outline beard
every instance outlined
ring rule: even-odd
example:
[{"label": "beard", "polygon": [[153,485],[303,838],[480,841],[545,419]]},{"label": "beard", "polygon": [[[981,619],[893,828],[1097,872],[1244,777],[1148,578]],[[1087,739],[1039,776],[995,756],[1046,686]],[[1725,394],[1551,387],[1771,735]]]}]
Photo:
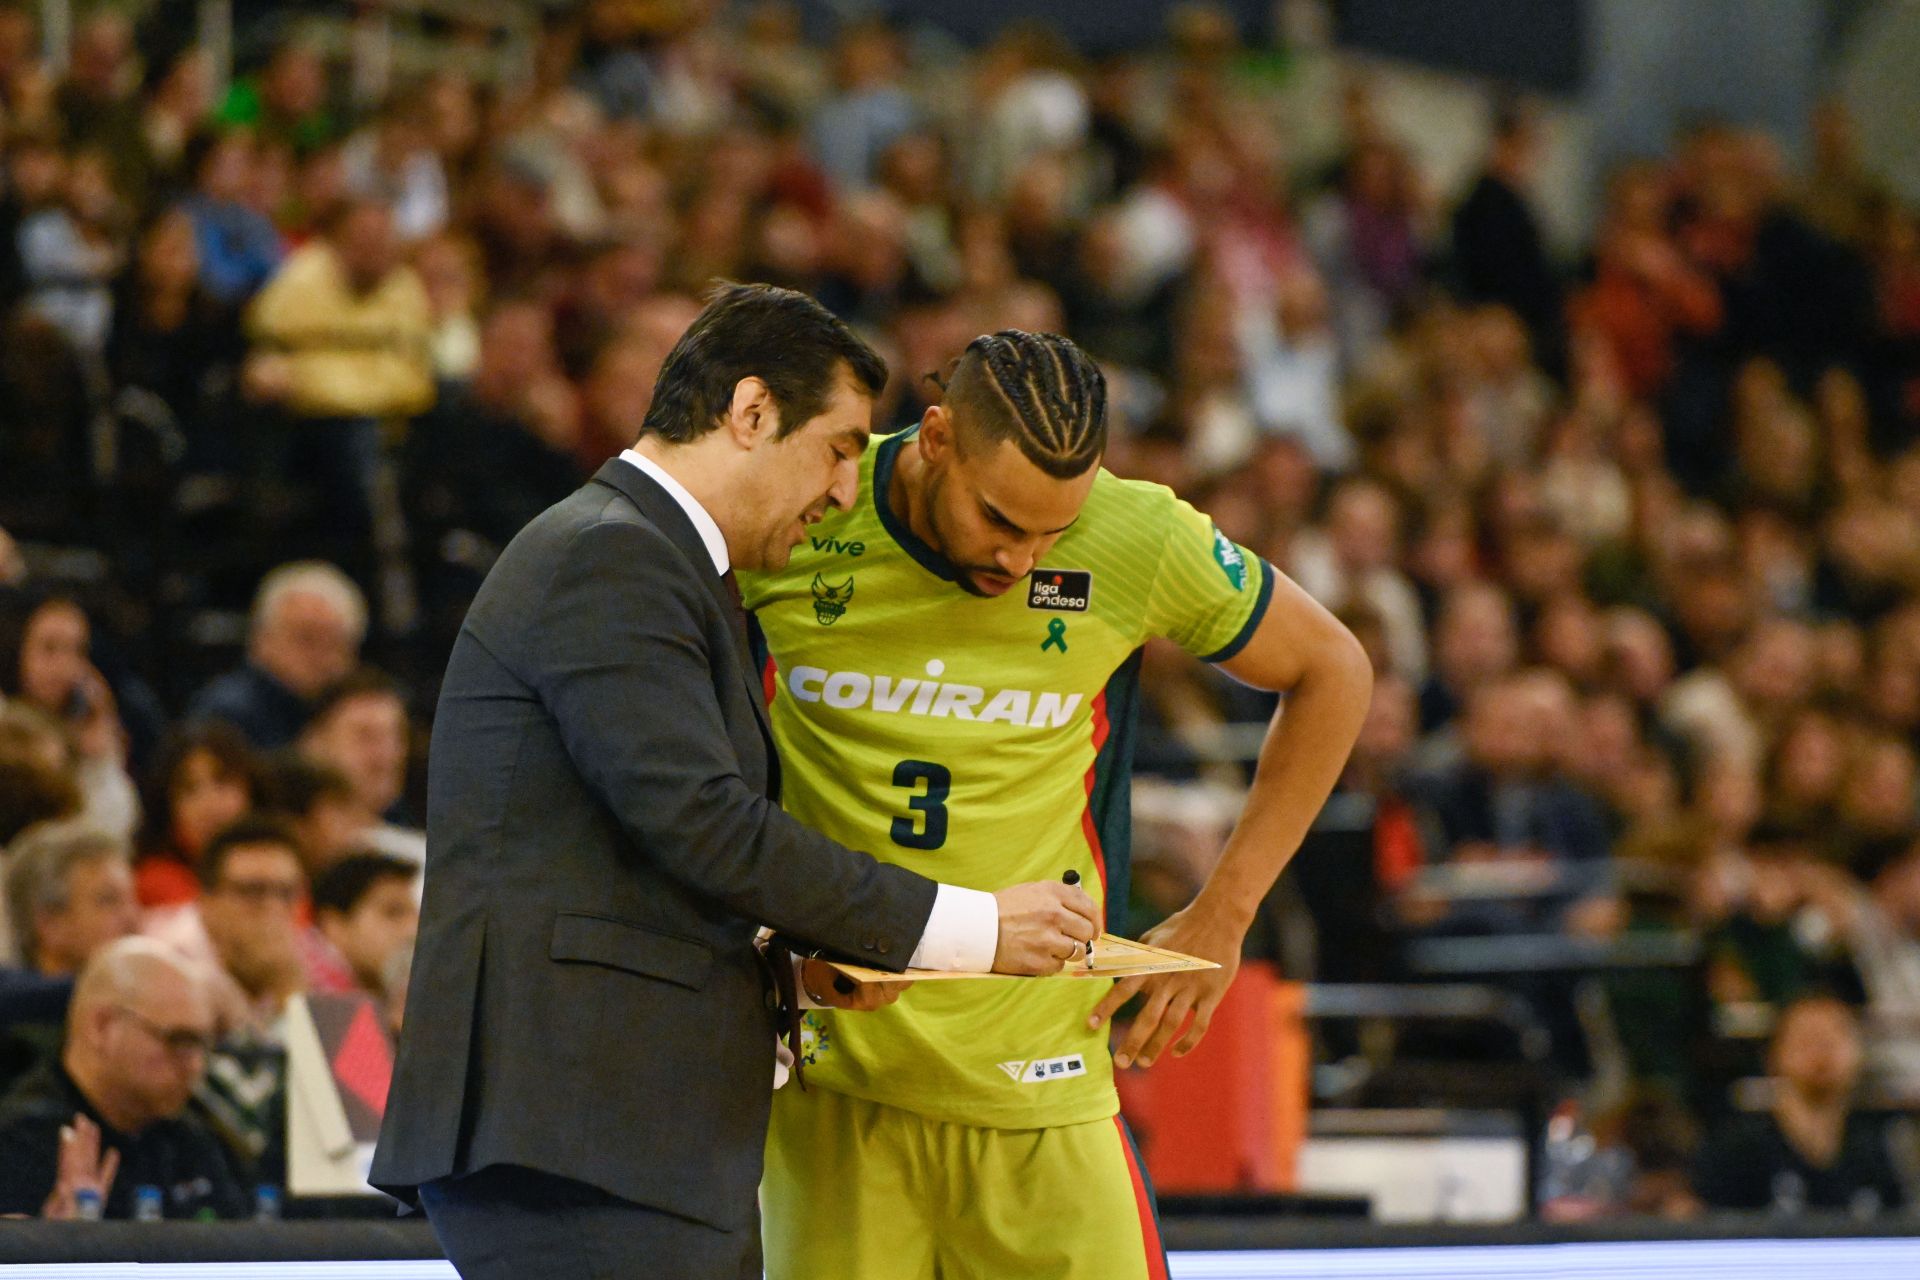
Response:
[{"label": "beard", "polygon": [[955,556],[949,549],[955,541],[944,528],[942,496],[946,479],[942,473],[929,476],[927,495],[930,531],[933,535],[931,549],[945,560],[954,571],[956,584],[965,592],[983,598],[989,598],[989,594],[978,587],[973,579],[976,574],[991,577],[1005,577],[1004,573],[995,565],[982,566],[966,563]]}]

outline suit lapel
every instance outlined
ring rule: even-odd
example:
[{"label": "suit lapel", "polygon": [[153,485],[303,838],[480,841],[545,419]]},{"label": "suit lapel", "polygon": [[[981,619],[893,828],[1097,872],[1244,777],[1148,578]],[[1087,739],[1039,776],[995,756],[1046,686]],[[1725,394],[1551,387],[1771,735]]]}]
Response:
[{"label": "suit lapel", "polygon": [[616,457],[604,463],[592,480],[609,486],[628,498],[680,551],[721,610],[734,642],[736,661],[769,756],[770,778],[776,778],[774,743],[758,672],[754,670],[741,612],[719,576],[713,570],[712,559],[696,528],[673,496],[640,469]]}]

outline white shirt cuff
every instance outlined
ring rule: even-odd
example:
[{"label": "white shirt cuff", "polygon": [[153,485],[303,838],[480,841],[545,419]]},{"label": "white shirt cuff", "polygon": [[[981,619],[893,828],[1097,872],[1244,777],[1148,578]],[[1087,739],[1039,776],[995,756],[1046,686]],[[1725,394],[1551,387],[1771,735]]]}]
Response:
[{"label": "white shirt cuff", "polygon": [[992,893],[939,883],[934,904],[921,939],[908,964],[911,968],[982,973],[991,971],[998,944],[998,905]]}]

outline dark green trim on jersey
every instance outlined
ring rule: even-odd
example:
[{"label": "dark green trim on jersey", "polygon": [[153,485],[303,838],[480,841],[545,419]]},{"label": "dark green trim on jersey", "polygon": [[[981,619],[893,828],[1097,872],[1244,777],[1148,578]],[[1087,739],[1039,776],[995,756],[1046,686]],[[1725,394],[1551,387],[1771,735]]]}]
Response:
[{"label": "dark green trim on jersey", "polygon": [[1240,629],[1228,643],[1211,654],[1201,656],[1200,660],[1212,664],[1225,662],[1237,655],[1248,643],[1270,604],[1276,572],[1271,564],[1262,559],[1261,581],[1256,600],[1248,617]]},{"label": "dark green trim on jersey", "polygon": [[890,483],[899,449],[904,442],[918,435],[918,424],[881,441],[876,448],[871,490],[873,504],[884,529],[918,564],[943,581],[959,583],[959,573],[951,563],[912,531],[905,519],[896,514],[890,504]]},{"label": "dark green trim on jersey", "polygon": [[1134,651],[1107,680],[1102,695],[1108,726],[1107,737],[1094,758],[1094,784],[1087,801],[1105,870],[1106,929],[1130,937],[1127,928],[1130,882],[1132,764],[1137,733],[1142,648]]},{"label": "dark green trim on jersey", "polygon": [[744,611],[747,626],[749,653],[753,665],[752,670],[757,680],[771,658],[770,648],[755,612],[749,609]]}]

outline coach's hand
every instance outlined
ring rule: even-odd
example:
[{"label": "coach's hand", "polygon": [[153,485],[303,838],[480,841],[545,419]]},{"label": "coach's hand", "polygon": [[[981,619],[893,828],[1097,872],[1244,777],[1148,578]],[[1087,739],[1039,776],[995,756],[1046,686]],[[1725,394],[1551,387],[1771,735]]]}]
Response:
[{"label": "coach's hand", "polygon": [[1117,982],[1088,1018],[1089,1029],[1098,1028],[1139,991],[1147,992],[1146,1002],[1114,1056],[1115,1065],[1123,1068],[1135,1063],[1150,1068],[1191,1015],[1191,1025],[1173,1049],[1174,1056],[1184,1056],[1199,1044],[1237,971],[1248,923],[1196,901],[1141,937],[1143,942],[1219,963],[1220,968],[1127,978]]},{"label": "coach's hand", "polygon": [[872,1011],[895,1003],[903,992],[914,984],[910,982],[859,982],[847,977],[823,960],[807,959],[801,962],[798,977],[807,998],[817,1006],[845,1011]]},{"label": "coach's hand", "polygon": [[1059,972],[1068,961],[1085,958],[1085,945],[1099,937],[1100,909],[1080,887],[1044,880],[1019,885],[994,893],[999,913],[999,930],[993,970],[1002,974],[1045,975]]}]

